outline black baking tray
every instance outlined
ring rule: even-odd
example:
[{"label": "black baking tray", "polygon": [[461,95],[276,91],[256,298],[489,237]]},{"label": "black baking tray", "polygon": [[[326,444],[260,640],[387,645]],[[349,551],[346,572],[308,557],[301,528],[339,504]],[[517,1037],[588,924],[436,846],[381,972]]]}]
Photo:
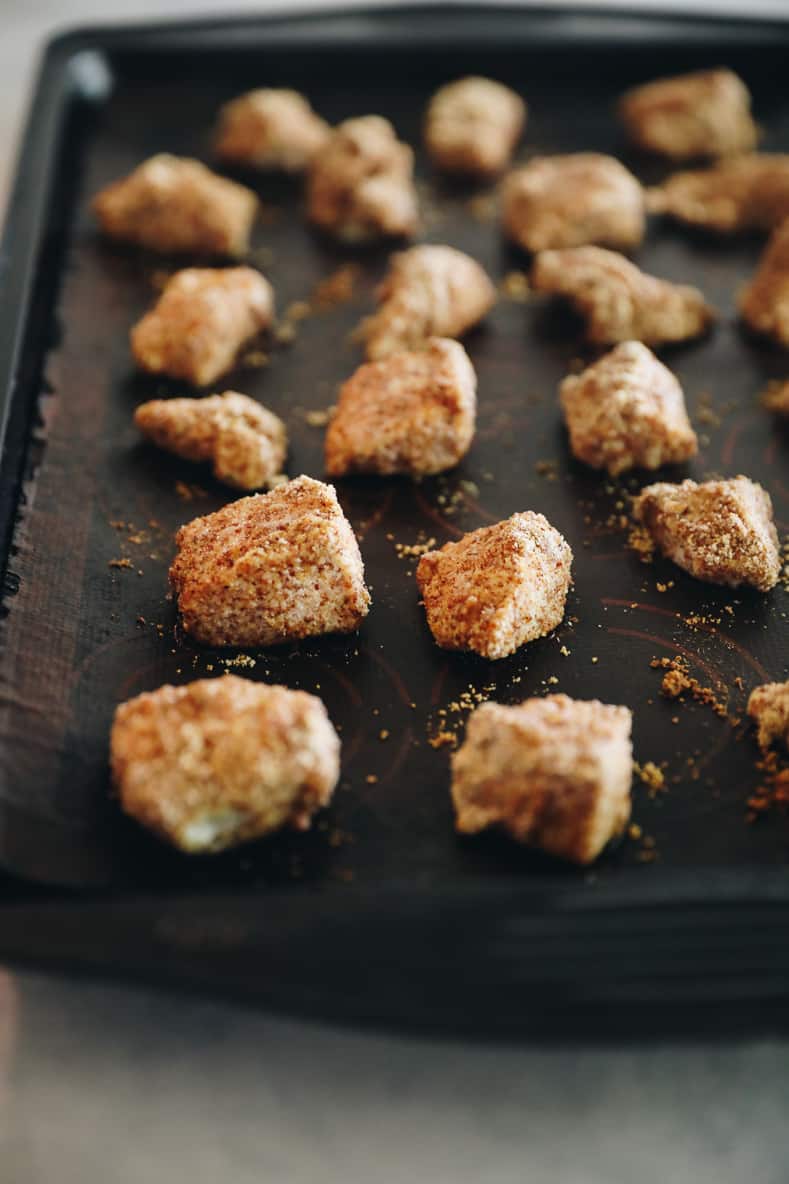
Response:
[{"label": "black baking tray", "polygon": [[[176,527],[229,499],[205,474],[140,444],[130,418],[139,401],[180,387],[134,373],[127,330],[154,298],[158,273],[175,265],[101,241],[89,215],[90,195],[158,149],[210,159],[210,129],[219,103],[254,85],[295,86],[331,121],[366,112],[383,113],[415,147],[426,100],[441,82],[471,71],[501,78],[525,96],[531,113],[520,155],[592,149],[619,155],[647,182],[664,176],[665,166],[627,149],[612,110],[617,95],[629,85],[663,74],[724,63],[740,72],[753,91],[766,149],[789,151],[788,25],[767,22],[492,8],[440,7],[78,31],[54,40],[45,55],[18,169],[0,260],[0,389],[3,398],[0,528],[5,566],[0,677],[0,956],[179,983],[323,1014],[465,1028],[544,1029],[554,1018],[592,1032],[624,1015],[651,1029],[667,1018],[695,1026],[722,1012],[763,1020],[789,995],[789,820],[777,811],[749,825],[746,802],[760,781],[752,736],[701,705],[666,703],[650,659],[681,653],[739,716],[753,684],[787,675],[786,595],[780,588],[767,597],[703,586],[663,561],[645,567],[627,547],[620,519],[629,494],[647,479],[612,484],[571,460],[557,413],[556,384],[583,351],[576,322],[548,302],[503,300],[466,342],[480,381],[479,434],[469,457],[450,475],[420,483],[370,479],[339,482],[339,496],[359,536],[375,604],[361,632],[258,653],[240,673],[321,693],[344,738],[343,780],[329,812],[309,834],[283,835],[219,857],[195,860],[166,848],[122,816],[107,787],[107,735],[116,703],[147,688],[219,673],[239,654],[201,651],[179,634],[165,579]],[[481,695],[511,702],[551,689],[631,706],[637,760],[666,762],[667,791],[653,796],[636,780],[633,812],[643,837],[621,842],[590,870],[567,868],[491,835],[462,841],[453,834],[446,750],[427,743],[456,703]],[[681,379],[703,440],[700,457],[676,476],[748,473],[771,490],[782,534],[789,523],[788,438],[757,404],[766,381],[787,374],[787,356],[741,333],[734,295],[759,258],[761,239],[717,240],[654,221],[636,259],[648,272],[697,283],[722,313],[711,336],[663,354]],[[544,512],[573,545],[575,581],[563,626],[498,664],[438,651],[426,630],[409,560],[394,545],[449,538],[527,507]],[[289,472],[322,475],[322,433],[305,414],[325,407],[361,358],[349,338],[386,266],[387,249],[341,250],[306,228],[297,183],[248,176],[269,211],[255,232],[254,257],[273,282],[282,311],[349,260],[359,268],[351,299],[301,321],[291,347],[272,345],[269,365],[238,370],[223,384],[253,394],[287,420],[292,442]],[[417,150],[427,241],[452,243],[478,258],[498,281],[529,261],[502,241],[485,192],[439,182]]]}]

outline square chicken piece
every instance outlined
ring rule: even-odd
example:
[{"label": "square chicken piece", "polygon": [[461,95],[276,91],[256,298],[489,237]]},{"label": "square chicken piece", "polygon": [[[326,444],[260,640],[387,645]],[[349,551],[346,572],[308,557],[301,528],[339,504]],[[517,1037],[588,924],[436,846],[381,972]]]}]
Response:
[{"label": "square chicken piece", "polygon": [[302,476],[270,491],[239,500],[210,515],[196,519],[182,527],[176,536],[177,554],[169,572],[184,630],[204,645],[264,647],[310,636],[355,631],[369,611],[370,597],[364,582],[364,570],[358,543],[330,485]]},{"label": "square chicken piece", "polygon": [[484,317],[495,303],[496,293],[493,284],[482,267],[472,258],[453,248],[441,245],[422,245],[393,255],[388,273],[376,293],[380,309],[361,323],[359,333],[365,342],[367,358],[377,360],[396,352],[418,348],[430,336],[460,338]]},{"label": "square chicken piece", "polygon": [[623,831],[631,812],[630,788],[632,779],[631,712],[626,707],[609,705],[596,701],[579,701],[562,694],[530,699],[514,707],[485,702],[469,717],[464,744],[452,757],[452,793],[458,832],[471,835],[491,827],[501,828],[519,842],[581,865],[589,864],[596,859],[609,841]]},{"label": "square chicken piece", "polygon": [[769,337],[785,348],[789,348],[789,219],[771,235],[754,276],[741,292],[739,300],[740,311],[744,320],[755,332]]},{"label": "square chicken piece", "polygon": [[256,194],[241,185],[215,174],[197,160],[161,154],[147,160],[126,177],[102,189],[93,200],[93,210],[105,235],[159,252],[239,257],[248,251],[251,230],[260,205]]},{"label": "square chicken piece", "polygon": [[185,381],[197,387],[209,385],[233,368],[241,348],[272,323],[274,312],[274,299],[272,287],[263,276],[248,266],[224,269],[206,269],[190,268],[179,271],[170,278],[155,306],[131,330],[131,347],[135,359],[141,370]]},{"label": "square chicken piece", "polygon": [[733,587],[751,585],[763,592],[769,591],[778,581],[781,567],[777,536],[769,494],[758,484],[743,476],[699,484],[688,479],[680,484],[660,483],[646,487],[634,502],[634,515],[649,531],[661,552],[697,579]]},{"label": "square chicken piece", "polygon": [[789,681],[781,683],[772,683],[764,684],[754,689],[749,698],[747,709],[748,713],[758,727],[757,737],[759,745],[762,749],[766,749],[779,742],[789,749]]},{"label": "square chicken piece", "polygon": [[683,462],[698,453],[697,438],[688,418],[682,389],[676,377],[640,342],[624,342],[579,374],[566,377],[560,387],[560,400],[573,454],[578,459],[596,469],[605,469],[612,477],[633,468],[656,469],[665,464]]},{"label": "square chicken piece", "polygon": [[299,173],[305,170],[318,150],[323,147],[330,133],[329,125],[315,114],[306,98],[295,90],[285,89],[262,88],[249,91],[221,107],[215,146],[216,156],[229,163],[264,170],[279,170],[289,173]]},{"label": "square chicken piece", "polygon": [[336,412],[327,431],[325,450],[327,474],[337,477],[352,472],[419,476],[438,473],[455,466],[467,452],[474,436],[476,413],[476,374],[462,345],[447,339],[431,338],[422,351],[396,353],[379,362],[365,364],[343,385]]},{"label": "square chicken piece", "polygon": [[125,813],[186,853],[212,853],[269,834],[285,826],[308,830],[314,812],[329,803],[339,776],[340,742],[320,698],[307,693],[251,682],[231,674],[220,678],[199,680],[181,687],[166,685],[121,704],[115,713],[110,742],[112,775]]},{"label": "square chicken piece", "polygon": [[546,635],[562,621],[571,578],[572,551],[562,535],[540,513],[514,513],[509,519],[475,531],[422,556],[416,574],[430,630],[441,649],[470,650],[492,660],[507,657],[525,643]]},{"label": "square chicken piece", "polygon": [[182,398],[150,401],[138,406],[133,419],[142,433],[157,446],[184,459],[200,463],[211,462],[215,479],[237,488],[251,490],[263,488],[281,473],[287,450],[287,435],[284,423],[274,414],[244,394],[229,392],[200,399]]},{"label": "square chicken piece", "polygon": [[714,69],[658,80],[638,87],[626,93],[619,102],[619,113],[631,140],[641,148],[675,159],[727,156],[752,150],[758,141],[758,129],[751,115],[751,95],[742,80],[729,69]]},{"label": "square chicken piece", "polygon": [[678,172],[668,178],[663,184],[648,191],[647,204],[650,212],[667,215],[685,224],[722,234],[750,231],[770,231],[789,218],[789,154],[754,153],[719,161],[711,168]]},{"label": "square chicken piece", "polygon": [[498,82],[482,77],[470,76],[445,85],[437,91],[430,101],[426,114],[424,136],[428,154],[439,169],[448,172],[488,177],[499,173],[509,162],[526,120],[526,105],[514,91]]},{"label": "square chicken piece", "polygon": [[530,252],[592,244],[598,244],[622,250],[634,248],[642,241],[645,229],[645,196],[640,182],[614,157],[593,153],[579,153],[563,156],[537,157],[508,176],[502,185],[502,219],[505,232],[519,246]]},{"label": "square chicken piece", "polygon": [[345,121],[334,129],[323,146],[312,159],[308,175],[307,208],[309,220],[316,226],[339,239],[350,243],[363,242],[385,237],[411,237],[416,231],[419,219],[417,197],[413,181],[413,153],[409,146],[398,140],[391,124],[379,116],[370,115]]}]

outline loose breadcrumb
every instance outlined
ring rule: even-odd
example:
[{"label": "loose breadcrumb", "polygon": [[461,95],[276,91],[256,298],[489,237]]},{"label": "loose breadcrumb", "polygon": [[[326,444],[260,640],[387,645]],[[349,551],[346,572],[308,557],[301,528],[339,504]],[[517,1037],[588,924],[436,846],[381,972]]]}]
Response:
[{"label": "loose breadcrumb", "polygon": [[778,742],[789,748],[789,681],[781,683],[772,683],[764,684],[754,689],[749,698],[747,708],[748,714],[754,721],[758,729],[757,737],[760,748],[766,749]]},{"label": "loose breadcrumb", "polygon": [[768,384],[761,397],[762,405],[768,410],[775,414],[782,416],[789,416],[789,380],[784,381],[775,381]]},{"label": "loose breadcrumb", "polygon": [[250,190],[212,172],[198,161],[159,153],[137,167],[131,174],[101,190],[93,200],[92,207],[104,233],[111,237],[134,243],[155,251],[207,255],[242,256],[248,251],[251,230],[258,208],[258,197]]},{"label": "loose breadcrumb", "polygon": [[178,687],[166,685],[121,704],[115,714],[111,735],[111,771],[125,812],[185,852],[208,854],[266,835],[284,826],[307,829],[315,811],[329,802],[339,776],[340,742],[320,699],[304,692],[254,683],[231,674]]},{"label": "loose breadcrumb", "polygon": [[723,719],[728,719],[728,697],[726,693],[723,698],[714,688],[702,685],[698,679],[691,675],[688,660],[677,654],[672,658],[665,657],[653,659],[650,663],[651,668],[665,671],[661,684],[661,693],[665,698],[673,700],[688,696],[701,705],[710,707],[715,714]]},{"label": "loose breadcrumb", "polygon": [[755,332],[769,336],[785,348],[789,347],[789,218],[771,236],[754,276],[740,294],[739,305],[742,318]]},{"label": "loose breadcrumb", "polygon": [[498,82],[483,77],[469,76],[441,87],[433,96],[426,111],[424,135],[427,150],[434,164],[443,171],[487,177],[495,175],[506,166],[524,127],[526,116],[526,105],[515,92]]},{"label": "loose breadcrumb", "polygon": [[323,147],[330,133],[329,125],[314,113],[308,101],[302,94],[290,89],[259,88],[242,95],[224,105],[220,110],[215,146],[216,155],[224,161],[264,170],[281,170],[288,173],[303,172],[319,149]]},{"label": "loose breadcrumb", "polygon": [[748,154],[718,162],[711,168],[676,173],[659,186],[649,191],[647,197],[648,208],[651,212],[665,214],[683,223],[723,234],[752,230],[773,230],[789,217],[789,154]]},{"label": "loose breadcrumb", "polygon": [[509,707],[486,702],[470,716],[464,744],[452,758],[452,797],[456,812],[456,827],[462,833],[476,833],[492,826],[503,828],[516,840],[580,864],[592,863],[611,839],[623,831],[631,814],[630,788],[632,779],[631,713],[626,707],[606,705],[598,701],[576,701],[560,693]]},{"label": "loose breadcrumb", "polygon": [[712,69],[659,80],[631,89],[620,100],[619,113],[631,140],[640,147],[676,159],[725,156],[750,151],[758,141],[758,130],[751,115],[751,98],[748,89],[737,75],[728,69]]}]

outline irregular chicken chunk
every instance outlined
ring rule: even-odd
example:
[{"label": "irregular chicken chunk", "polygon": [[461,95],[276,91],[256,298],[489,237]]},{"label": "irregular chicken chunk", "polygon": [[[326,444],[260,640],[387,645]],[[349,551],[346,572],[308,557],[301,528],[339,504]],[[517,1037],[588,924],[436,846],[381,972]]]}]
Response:
[{"label": "irregular chicken chunk", "polygon": [[101,190],[93,200],[93,210],[105,234],[158,252],[240,256],[248,251],[251,231],[259,205],[257,196],[249,189],[214,173],[196,160],[159,153],[137,167],[131,174]]},{"label": "irregular chicken chunk", "polygon": [[580,153],[563,156],[537,157],[508,175],[502,187],[502,220],[506,234],[522,248],[531,252],[596,243],[623,250],[637,246],[643,238],[645,227],[645,199],[641,184],[625,167],[612,157],[594,153]]},{"label": "irregular chicken chunk", "polygon": [[502,84],[486,78],[473,76],[461,79],[440,88],[431,99],[426,114],[424,135],[428,153],[436,166],[443,171],[487,177],[500,172],[508,163],[525,124],[526,106],[517,94]]},{"label": "irregular chicken chunk", "polygon": [[413,154],[411,148],[398,140],[391,124],[379,116],[367,116],[348,120],[337,126],[312,160],[308,176],[307,201],[308,217],[315,225],[346,242],[361,242],[387,236],[410,237],[415,233],[418,223],[417,197],[413,182]]},{"label": "irregular chicken chunk", "polygon": [[731,479],[709,481],[700,484],[688,479],[680,484],[660,483],[646,487],[634,502],[634,516],[647,527],[661,552],[697,579],[733,587],[749,584],[764,592],[775,586],[780,574],[780,560],[770,495],[758,484],[743,476]]},{"label": "irregular chicken chunk", "polygon": [[607,705],[595,700],[582,702],[559,694],[529,699],[514,707],[485,702],[470,715],[463,745],[452,757],[452,794],[458,831],[469,835],[495,826],[503,829],[518,841],[579,864],[591,863],[611,839],[622,832],[630,816],[632,771],[631,712],[626,707]]},{"label": "irregular chicken chunk", "polygon": [[739,300],[740,311],[744,320],[755,332],[769,336],[782,346],[789,349],[789,219],[771,235],[754,276],[741,292]]},{"label": "irregular chicken chunk", "polygon": [[380,307],[377,313],[362,322],[360,333],[366,344],[367,358],[377,360],[396,352],[416,348],[431,336],[458,338],[480,321],[495,303],[496,295],[493,285],[482,267],[474,260],[456,249],[446,246],[424,245],[393,255],[388,273],[376,293]]},{"label": "irregular chicken chunk", "polygon": [[174,274],[167,283],[156,305],[131,330],[131,347],[137,364],[145,371],[187,381],[197,387],[212,383],[232,368],[242,347],[271,323],[274,313],[273,289],[261,274],[247,266],[225,269],[184,269]]},{"label": "irregular chicken chunk", "polygon": [[751,115],[751,97],[742,80],[729,69],[713,69],[655,81],[628,91],[620,101],[619,112],[631,140],[640,147],[676,159],[725,156],[748,151],[754,148],[758,139],[758,130]]},{"label": "irregular chicken chunk", "polygon": [[475,531],[422,556],[416,574],[429,626],[438,645],[445,649],[474,651],[486,658],[500,659],[514,652],[524,643],[546,635],[562,621],[571,575],[572,551],[562,536],[540,513],[526,512],[513,514],[509,519]]},{"label": "irregular chicken chunk", "polygon": [[789,154],[749,154],[720,161],[711,168],[674,173],[660,186],[649,191],[647,197],[649,212],[665,214],[688,225],[722,233],[772,230],[789,217]]},{"label": "irregular chicken chunk", "polygon": [[159,447],[187,460],[212,463],[214,475],[218,480],[240,489],[251,490],[263,488],[281,473],[287,450],[287,436],[284,423],[274,414],[243,394],[230,391],[201,399],[179,398],[146,402],[137,408],[134,418],[136,425],[146,437]]},{"label": "irregular chicken chunk", "polygon": [[461,344],[449,339],[430,338],[423,351],[396,353],[381,361],[362,365],[342,388],[336,413],[330,424],[326,439],[326,469],[331,476],[355,472],[419,476],[438,473],[455,466],[469,450],[474,435],[476,412],[476,374]]},{"label": "irregular chicken chunk", "polygon": [[326,142],[330,133],[329,125],[315,114],[306,98],[295,90],[260,88],[242,95],[221,107],[215,146],[216,154],[224,161],[263,170],[279,170],[289,173],[304,172],[316,153]]},{"label": "irregular chicken chunk", "polygon": [[676,377],[640,342],[626,342],[621,344],[578,375],[565,378],[560,387],[560,400],[574,456],[594,468],[605,469],[613,476],[635,467],[655,469],[665,464],[685,461],[697,453],[697,439],[689,421],[682,390]]},{"label": "irregular chicken chunk", "polygon": [[789,748],[789,682],[764,684],[754,689],[749,698],[747,711],[758,727],[757,739],[760,747],[766,749],[777,742]]},{"label": "irregular chicken chunk", "polygon": [[210,515],[196,519],[182,527],[176,536],[177,554],[169,572],[185,631],[205,645],[267,646],[314,635],[355,630],[369,611],[370,597],[364,582],[364,569],[356,538],[340,507],[333,487],[303,476],[266,493],[243,498]]},{"label": "irregular chicken chunk", "polygon": [[584,319],[586,341],[598,345],[610,345],[629,340],[637,340],[649,345],[681,341],[697,337],[707,329],[714,317],[714,312],[697,288],[673,283],[643,273],[632,263],[619,254],[599,247],[590,246],[540,252],[532,267],[531,282],[535,290],[551,293],[566,298]]},{"label": "irregular chicken chunk", "polygon": [[113,779],[125,812],[186,853],[212,853],[266,835],[284,826],[307,830],[314,812],[329,803],[339,776],[340,742],[320,698],[305,692],[251,682],[231,674],[220,678],[199,680],[185,686],[163,686],[119,705],[111,731],[111,763]]},{"label": "irregular chicken chunk", "polygon": [[777,415],[789,417],[789,380],[769,383],[762,396],[762,403],[765,408]]}]

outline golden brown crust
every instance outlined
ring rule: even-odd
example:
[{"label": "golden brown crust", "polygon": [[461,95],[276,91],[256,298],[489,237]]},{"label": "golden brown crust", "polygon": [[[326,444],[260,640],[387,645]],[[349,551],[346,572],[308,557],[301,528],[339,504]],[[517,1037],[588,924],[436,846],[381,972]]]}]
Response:
[{"label": "golden brown crust", "polygon": [[771,337],[783,347],[789,348],[789,218],[771,236],[754,276],[741,292],[739,302],[740,311],[744,320],[755,332]]},{"label": "golden brown crust", "polygon": [[365,116],[345,121],[334,129],[323,146],[312,159],[308,175],[307,198],[308,217],[316,226],[347,242],[360,242],[383,237],[412,237],[418,227],[418,205],[413,180],[413,154],[410,147],[398,140],[391,124],[380,116]]},{"label": "golden brown crust", "polygon": [[298,92],[288,89],[260,88],[248,92],[225,104],[220,110],[215,146],[216,155],[224,161],[264,170],[279,170],[289,173],[303,172],[317,152],[324,146],[330,133],[329,125],[315,114],[306,98]]},{"label": "golden brown crust", "polygon": [[627,92],[620,100],[619,113],[631,140],[640,147],[676,159],[725,156],[752,150],[758,141],[758,130],[751,116],[751,96],[740,78],[729,69],[713,69],[654,81]]},{"label": "golden brown crust", "polygon": [[506,234],[522,248],[531,252],[591,244],[598,244],[622,250],[629,250],[641,243],[645,228],[645,198],[640,182],[618,161],[610,156],[593,153],[578,153],[561,156],[537,157],[510,173],[502,185],[502,221]]},{"label": "golden brown crust", "polygon": [[364,582],[364,569],[356,538],[340,507],[333,487],[303,476],[269,492],[239,500],[210,515],[196,519],[182,527],[176,537],[178,551],[169,572],[184,629],[198,641],[208,645],[266,646],[314,635],[355,630],[369,611],[370,597]]},{"label": "golden brown crust", "polygon": [[211,462],[216,479],[244,491],[263,488],[281,473],[287,450],[287,435],[284,423],[273,413],[243,394],[228,391],[201,399],[183,398],[149,401],[139,406],[134,415],[135,424],[146,437],[159,447],[185,459],[197,462]]},{"label": "golden brown crust", "polygon": [[190,268],[179,271],[170,278],[156,304],[131,330],[131,346],[136,363],[145,371],[187,381],[197,387],[213,383],[233,367],[241,347],[271,323],[274,313],[273,289],[265,278],[249,266],[223,269]]},{"label": "golden brown crust", "polygon": [[470,75],[441,87],[433,96],[426,111],[424,137],[427,150],[434,164],[444,171],[488,177],[499,173],[506,165],[522,132],[526,118],[526,105],[516,93],[499,82]]},{"label": "golden brown crust", "polygon": [[697,579],[733,587],[749,584],[766,593],[775,585],[780,575],[780,555],[770,496],[760,485],[743,476],[726,480],[710,481],[700,484],[688,479],[680,484],[659,483],[646,487],[633,503],[635,518],[646,526],[662,553]]},{"label": "golden brown crust", "polygon": [[742,156],[720,161],[710,168],[675,173],[660,186],[647,192],[648,207],[651,212],[665,214],[685,224],[724,234],[753,230],[771,231],[789,217],[789,154],[747,154]]},{"label": "golden brown crust", "polygon": [[640,342],[624,342],[579,374],[566,377],[560,387],[560,400],[574,457],[595,468],[605,469],[613,476],[635,467],[655,469],[665,464],[682,462],[697,454],[698,443],[687,414],[683,392],[676,377]]},{"label": "golden brown crust", "polygon": [[481,528],[422,556],[416,574],[430,629],[438,645],[447,649],[471,650],[495,660],[509,655],[525,643],[547,634],[561,622],[571,578],[572,551],[562,536],[540,513],[518,513],[492,526]]},{"label": "golden brown crust", "polygon": [[598,701],[576,701],[562,694],[530,699],[514,707],[485,702],[469,718],[464,745],[452,756],[452,792],[458,832],[472,834],[493,826],[506,830],[514,839],[579,864],[592,863],[610,839],[622,832],[631,812],[630,791],[632,777],[631,712],[626,707],[606,705]]},{"label": "golden brown crust", "polygon": [[411,248],[392,257],[389,270],[376,294],[380,307],[377,312],[362,323],[360,331],[365,341],[367,358],[377,360],[396,352],[417,348],[429,337],[460,337],[482,319],[494,304],[496,295],[493,285],[482,267],[470,257],[449,246],[424,245]]},{"label": "golden brown crust", "polygon": [[342,387],[337,409],[327,431],[325,450],[327,474],[337,477],[350,472],[389,474],[401,473],[416,476],[438,473],[455,466],[467,452],[473,439],[476,414],[476,374],[461,344],[448,339],[430,338],[422,351],[396,353],[381,361],[362,365]]},{"label": "golden brown crust", "polygon": [[93,210],[105,234],[158,252],[226,256],[242,256],[248,251],[251,230],[259,205],[257,197],[251,190],[214,173],[198,161],[162,153],[147,160],[126,177],[105,187],[93,199]]},{"label": "golden brown crust", "polygon": [[789,748],[789,681],[781,683],[772,683],[764,684],[754,689],[749,698],[747,711],[758,727],[757,739],[761,748],[766,749],[778,742]]},{"label": "golden brown crust", "polygon": [[535,290],[560,296],[570,301],[585,321],[585,335],[588,342],[599,345],[610,345],[629,340],[637,340],[649,345],[681,341],[700,336],[709,326],[716,315],[697,288],[673,283],[644,273],[622,255],[599,247],[589,246],[540,252],[532,267],[531,282]]},{"label": "golden brown crust", "polygon": [[313,812],[329,803],[339,775],[340,742],[320,698],[303,692],[254,683],[230,674],[177,687],[167,685],[123,703],[116,710],[111,735],[111,763],[113,778],[125,812],[186,853],[214,852],[266,835],[284,826],[308,829]]}]

